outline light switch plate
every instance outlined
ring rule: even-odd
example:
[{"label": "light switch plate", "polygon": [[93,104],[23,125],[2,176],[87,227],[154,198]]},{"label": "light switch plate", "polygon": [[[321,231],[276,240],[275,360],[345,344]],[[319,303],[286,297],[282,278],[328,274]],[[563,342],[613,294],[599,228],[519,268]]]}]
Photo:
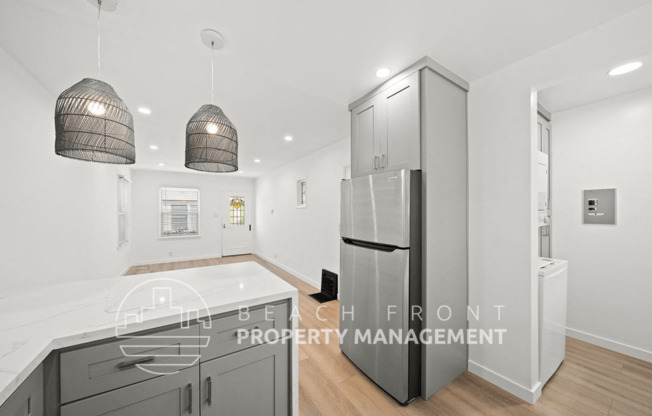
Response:
[{"label": "light switch plate", "polygon": [[584,190],[582,194],[582,202],[583,224],[595,224],[616,225],[616,188],[610,189],[602,189]]}]

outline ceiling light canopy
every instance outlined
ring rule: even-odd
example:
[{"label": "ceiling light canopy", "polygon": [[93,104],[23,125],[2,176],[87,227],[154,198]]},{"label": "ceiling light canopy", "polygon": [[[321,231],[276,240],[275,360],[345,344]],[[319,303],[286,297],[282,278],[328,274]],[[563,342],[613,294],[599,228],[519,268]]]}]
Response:
[{"label": "ceiling light canopy", "polygon": [[[127,107],[110,85],[97,79],[85,78],[61,93],[56,102],[55,111],[55,153],[62,156],[87,161],[116,164],[135,164],[135,152],[133,118]],[[100,75],[100,16],[104,0],[96,0],[92,2],[98,11],[98,32],[97,36],[98,52],[98,79]]]},{"label": "ceiling light canopy", "polygon": [[612,76],[616,76],[621,75],[632,72],[642,67],[643,63],[638,61],[636,62],[631,62],[617,67],[609,71],[608,75]]},{"label": "ceiling light canopy", "polygon": [[208,29],[201,32],[201,41],[211,49],[211,104],[203,105],[191,118],[186,127],[186,138],[185,167],[192,169],[202,171],[219,173],[224,172],[233,172],[238,170],[238,138],[236,128],[220,108],[214,104],[214,63],[213,54],[214,50],[223,48],[224,42],[224,36],[213,30]]}]

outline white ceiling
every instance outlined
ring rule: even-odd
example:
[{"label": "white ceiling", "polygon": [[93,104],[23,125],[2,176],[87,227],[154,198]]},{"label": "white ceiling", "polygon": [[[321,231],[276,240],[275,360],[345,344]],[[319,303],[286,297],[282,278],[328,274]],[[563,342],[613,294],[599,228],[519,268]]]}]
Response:
[{"label": "white ceiling", "polygon": [[546,89],[539,93],[539,102],[549,111],[553,113],[564,111],[580,106],[646,88],[652,87],[652,54],[644,54],[637,56],[633,56],[625,62],[618,62],[615,66],[634,61],[643,62],[643,67],[633,72],[617,76],[610,76],[606,74],[614,67],[606,67],[596,68],[589,72],[578,75],[571,79]]},{"label": "white ceiling", "polygon": [[[185,123],[201,105],[210,101],[210,50],[199,41],[200,30],[213,27],[226,37],[226,47],[216,54],[216,101],[238,128],[240,144],[240,167],[245,176],[256,176],[349,136],[348,104],[383,81],[375,77],[375,70],[384,65],[397,72],[426,54],[471,81],[648,3],[652,0],[548,0],[544,2],[517,0],[402,0],[333,0],[317,2],[302,0],[194,0],[172,1],[150,0],[121,0],[116,12],[102,14],[102,80],[110,83],[131,109],[135,119],[137,150],[137,167],[156,168],[161,161],[171,170],[183,170]],[[85,0],[1,0],[0,5],[0,45],[53,94],[53,101],[59,93],[84,77],[96,77],[96,10]],[[152,115],[144,116],[135,111],[140,105],[152,108]],[[289,133],[295,140],[288,144],[282,138]],[[157,144],[159,151],[149,150],[150,144]],[[261,158],[261,164],[254,164],[253,158]]]}]

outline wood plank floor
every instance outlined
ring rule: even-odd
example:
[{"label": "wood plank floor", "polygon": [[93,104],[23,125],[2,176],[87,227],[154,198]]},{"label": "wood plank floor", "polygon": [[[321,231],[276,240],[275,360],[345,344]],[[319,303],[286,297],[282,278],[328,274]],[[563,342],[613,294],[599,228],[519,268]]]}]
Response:
[{"label": "wood plank floor", "polygon": [[[573,339],[568,337],[566,360],[545,388],[542,396],[535,405],[530,405],[469,372],[463,374],[428,400],[417,399],[407,407],[402,407],[378,388],[356,369],[340,352],[337,342],[325,344],[322,336],[320,344],[299,345],[300,375],[300,412],[301,416],[336,415],[382,415],[502,416],[652,416],[652,364]],[[337,301],[328,303],[319,313],[326,321],[318,320],[315,313],[318,304],[307,295],[316,291],[312,286],[254,255],[249,255],[131,267],[127,274],[137,274],[248,261],[255,261],[299,289],[300,328],[338,328],[339,305]]]}]

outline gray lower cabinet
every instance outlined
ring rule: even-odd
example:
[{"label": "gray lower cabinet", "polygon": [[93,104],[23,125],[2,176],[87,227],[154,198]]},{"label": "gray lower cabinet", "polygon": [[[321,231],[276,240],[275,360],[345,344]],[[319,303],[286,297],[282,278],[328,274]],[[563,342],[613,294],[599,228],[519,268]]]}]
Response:
[{"label": "gray lower cabinet", "polygon": [[44,416],[44,395],[43,372],[43,367],[41,364],[18,388],[0,408],[0,416]]},{"label": "gray lower cabinet", "polygon": [[287,338],[284,342],[261,345],[203,363],[200,367],[201,379],[201,416],[286,416],[290,414],[289,357],[291,341]]},{"label": "gray lower cabinet", "polygon": [[65,405],[61,407],[61,416],[169,416],[198,415],[200,411],[199,406],[199,367],[195,366],[181,371],[177,373],[159,377],[125,387]]}]

